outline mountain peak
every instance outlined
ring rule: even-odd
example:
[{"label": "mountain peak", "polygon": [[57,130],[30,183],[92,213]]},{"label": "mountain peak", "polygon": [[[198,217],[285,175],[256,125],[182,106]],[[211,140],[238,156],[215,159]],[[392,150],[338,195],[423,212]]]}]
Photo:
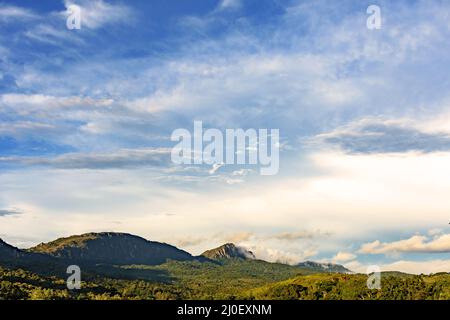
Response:
[{"label": "mountain peak", "polygon": [[98,233],[87,233],[58,239],[48,243],[42,243],[35,247],[29,250],[33,252],[44,253],[56,257],[79,261],[116,264],[122,265],[127,264],[158,264],[166,262],[168,260],[190,260],[194,259],[190,254],[169,244],[152,241],[147,240],[141,237],[126,233],[110,232],[102,232]]},{"label": "mountain peak", "polygon": [[206,251],[201,255],[207,258],[214,260],[223,259],[230,259],[234,258],[243,259],[255,259],[254,255],[251,251],[244,249],[246,248],[239,247],[232,243],[227,243],[219,247]]}]

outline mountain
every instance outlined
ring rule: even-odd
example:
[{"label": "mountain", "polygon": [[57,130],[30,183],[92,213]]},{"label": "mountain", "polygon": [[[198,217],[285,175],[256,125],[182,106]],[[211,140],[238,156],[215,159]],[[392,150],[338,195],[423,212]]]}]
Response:
[{"label": "mountain", "polygon": [[19,249],[7,243],[0,239],[0,267],[6,267],[15,269],[19,268],[29,270],[40,274],[53,275],[63,275],[66,271],[67,265],[55,258],[44,254],[29,252]]},{"label": "mountain", "polygon": [[23,257],[25,253],[21,250],[8,244],[1,239],[0,240],[0,261],[3,260],[17,259],[18,258]]},{"label": "mountain", "polygon": [[145,239],[134,235],[123,233],[104,232],[100,233],[90,233],[62,238],[56,240],[48,243],[43,243],[28,250],[31,252],[46,254],[58,258],[83,263],[93,263],[117,265],[125,265],[138,264],[155,265],[164,263],[168,260],[174,260],[183,261],[196,259],[192,255],[169,244],[151,241]]},{"label": "mountain", "polygon": [[205,257],[212,260],[233,259],[233,258],[238,259],[243,259],[247,260],[248,259],[253,260],[256,258],[252,252],[245,249],[237,246],[231,243],[227,243],[219,247],[209,250],[208,250],[201,254],[201,256]]},{"label": "mountain", "polygon": [[299,267],[311,270],[312,271],[330,273],[352,273],[352,271],[339,264],[325,263],[321,263],[310,261],[307,261],[297,264],[298,268]]}]

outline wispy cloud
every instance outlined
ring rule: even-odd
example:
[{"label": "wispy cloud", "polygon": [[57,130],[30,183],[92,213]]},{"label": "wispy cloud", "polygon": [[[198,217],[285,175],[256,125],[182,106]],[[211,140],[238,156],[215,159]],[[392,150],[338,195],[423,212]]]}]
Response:
[{"label": "wispy cloud", "polygon": [[14,208],[12,209],[0,209],[0,217],[10,216],[14,216],[24,214],[22,213],[24,212],[19,209]]},{"label": "wispy cloud", "polygon": [[25,20],[34,19],[38,18],[38,15],[33,12],[32,10],[21,7],[0,4],[0,22],[15,20]]},{"label": "wispy cloud", "polygon": [[340,251],[331,259],[333,263],[334,262],[337,263],[347,262],[355,259],[356,257],[356,255],[352,253],[348,252]]},{"label": "wispy cloud", "polygon": [[218,6],[218,10],[224,10],[237,9],[241,7],[242,5],[242,0],[221,0]]},{"label": "wispy cloud", "polygon": [[158,148],[156,149],[125,149],[112,153],[68,153],[54,157],[0,157],[0,163],[7,164],[48,167],[63,169],[95,169],[126,168],[130,168],[148,166],[155,166],[170,165],[170,155],[171,149]]},{"label": "wispy cloud", "polygon": [[431,133],[422,131],[409,121],[395,120],[385,120],[373,118],[367,118],[350,123],[345,126],[337,128],[333,132],[318,135],[315,140],[337,146],[350,153],[404,153],[414,151],[429,152],[450,151],[450,135],[446,132],[439,132]]},{"label": "wispy cloud", "polygon": [[40,24],[28,30],[23,34],[27,37],[31,39],[54,45],[58,45],[67,44],[68,41],[72,45],[79,45],[84,43],[84,40],[74,33],[69,31],[65,28],[57,28],[48,24]]},{"label": "wispy cloud", "polygon": [[282,240],[291,241],[303,239],[312,239],[318,237],[325,237],[330,236],[330,232],[323,232],[319,230],[311,231],[303,230],[305,231],[291,232],[287,232],[276,234],[270,237],[278,240]]}]

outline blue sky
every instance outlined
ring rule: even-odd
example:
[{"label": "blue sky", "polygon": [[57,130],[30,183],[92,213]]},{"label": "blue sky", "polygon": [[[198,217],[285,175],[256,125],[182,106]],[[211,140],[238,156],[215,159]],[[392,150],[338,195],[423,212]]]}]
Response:
[{"label": "blue sky", "polygon": [[[449,199],[450,119],[449,62],[450,5],[445,1],[328,1],[267,0],[154,1],[8,1],[0,3],[0,236],[15,245],[27,246],[68,234],[107,230],[132,232],[150,239],[169,242],[195,253],[229,240],[250,248],[263,259],[293,262],[308,259],[343,263],[355,270],[363,272],[368,263],[413,272],[432,272],[450,270]],[[280,173],[274,177],[260,176],[255,167],[226,165],[215,171],[209,166],[179,166],[170,162],[171,132],[178,128],[192,129],[194,119],[211,128],[280,128]],[[367,7],[373,3],[381,7],[382,27],[379,31],[366,29]],[[66,29],[67,7],[73,3],[81,7],[81,30]]]}]

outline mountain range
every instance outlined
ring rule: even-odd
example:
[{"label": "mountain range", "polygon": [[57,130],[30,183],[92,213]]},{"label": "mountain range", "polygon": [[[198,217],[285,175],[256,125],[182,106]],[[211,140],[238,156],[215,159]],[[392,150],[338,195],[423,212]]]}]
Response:
[{"label": "mountain range", "polygon": [[[206,251],[199,256],[194,256],[187,252],[169,244],[154,241],[150,241],[138,236],[126,233],[107,232],[89,233],[61,238],[47,243],[43,243],[31,248],[22,250],[12,246],[0,239],[0,266],[2,262],[15,263],[20,266],[26,266],[37,262],[60,263],[66,263],[90,265],[159,265],[171,261],[222,262],[227,259],[246,260],[257,260],[254,254],[244,248],[228,243],[216,248]],[[316,262],[306,262],[298,264],[299,267],[313,271],[347,273],[352,272],[341,265],[314,263]]]},{"label": "mountain range", "polygon": [[[353,273],[341,265],[308,261],[293,265],[269,262],[258,259],[251,251],[231,243],[225,244],[196,256],[169,244],[149,240],[126,233],[102,232],[65,237],[24,250],[0,240],[0,299],[164,299],[450,299],[450,274],[446,273],[419,276],[394,272],[383,272],[382,277],[383,290],[367,288],[367,275]],[[67,267],[74,264],[80,266],[82,277],[82,289],[75,291],[67,289],[66,282],[68,278]]]}]

